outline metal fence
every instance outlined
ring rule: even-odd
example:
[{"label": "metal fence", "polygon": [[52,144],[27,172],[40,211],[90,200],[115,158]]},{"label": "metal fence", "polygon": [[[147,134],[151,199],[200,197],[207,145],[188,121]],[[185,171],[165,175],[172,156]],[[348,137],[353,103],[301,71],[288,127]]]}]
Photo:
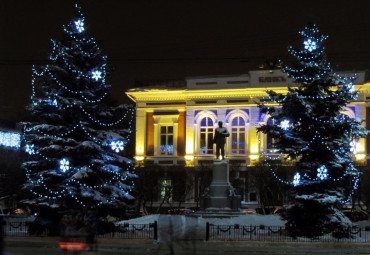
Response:
[{"label": "metal fence", "polygon": [[20,237],[25,236],[29,236],[29,222],[23,221],[5,221],[3,224],[2,229],[4,237],[5,236],[18,236]]},{"label": "metal fence", "polygon": [[[114,227],[111,232],[97,235],[97,237],[104,238],[110,238],[133,239],[152,239],[157,240],[157,221],[154,222],[149,224],[128,224],[118,225]],[[13,221],[5,221],[2,227],[3,235],[6,236],[20,237],[29,236],[44,236],[49,234],[47,230],[41,233],[30,235],[30,227],[32,222],[21,221],[17,221],[11,220]]]},{"label": "metal fence", "polygon": [[[370,229],[364,228],[354,227],[343,230],[333,232],[333,233],[312,238],[296,237],[296,238],[289,236],[284,227],[278,226],[267,226],[263,225],[257,226],[249,226],[234,224],[236,225],[215,225],[207,222],[206,227],[206,240],[245,241],[257,241],[280,242],[332,242],[355,243],[365,243],[370,241]],[[338,238],[344,236],[346,238]]]},{"label": "metal fence", "polygon": [[154,221],[154,223],[146,224],[128,224],[128,223],[120,225],[116,225],[115,230],[112,232],[101,235],[98,235],[98,237],[103,238],[111,238],[132,239],[152,239],[157,240],[157,221]]}]

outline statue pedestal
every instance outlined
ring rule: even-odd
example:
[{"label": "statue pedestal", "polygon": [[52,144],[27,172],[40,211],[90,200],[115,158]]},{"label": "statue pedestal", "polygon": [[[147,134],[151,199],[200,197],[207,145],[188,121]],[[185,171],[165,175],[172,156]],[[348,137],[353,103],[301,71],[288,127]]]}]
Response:
[{"label": "statue pedestal", "polygon": [[235,194],[235,190],[231,185],[229,181],[229,164],[228,160],[214,160],[213,165],[213,176],[212,181],[210,186],[206,192],[201,196],[200,201],[200,212],[211,212],[213,213],[222,211],[222,213],[225,213],[233,211],[238,212],[241,207],[241,197]]}]

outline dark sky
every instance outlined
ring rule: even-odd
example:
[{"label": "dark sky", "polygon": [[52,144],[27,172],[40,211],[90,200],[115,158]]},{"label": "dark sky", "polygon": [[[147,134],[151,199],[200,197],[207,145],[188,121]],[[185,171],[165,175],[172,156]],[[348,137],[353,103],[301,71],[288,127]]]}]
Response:
[{"label": "dark sky", "polygon": [[321,0],[257,1],[242,0],[238,1],[226,0],[173,0],[167,1],[111,0],[0,0],[0,119],[21,120],[24,116],[24,106],[29,103],[31,83],[31,64],[45,64],[51,49],[50,38],[62,39],[62,25],[68,23],[75,13],[74,3],[79,2],[86,17],[86,24],[90,32],[96,39],[103,52],[108,56],[108,65],[115,70],[106,78],[112,86],[113,98],[118,102],[122,102],[126,88],[136,87],[135,81],[183,79],[188,76],[248,73],[249,70],[257,70],[259,65],[269,58],[279,58],[287,63],[292,60],[287,51],[289,45],[300,46],[301,38],[297,32],[310,22],[316,23],[321,32],[330,36],[326,43],[328,58],[336,70],[361,70],[370,69],[370,1],[366,0]]}]

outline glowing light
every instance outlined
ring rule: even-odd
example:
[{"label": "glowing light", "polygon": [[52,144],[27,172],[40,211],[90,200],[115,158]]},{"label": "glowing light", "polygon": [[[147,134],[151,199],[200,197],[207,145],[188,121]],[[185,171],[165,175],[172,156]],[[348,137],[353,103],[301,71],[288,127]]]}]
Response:
[{"label": "glowing light", "polygon": [[251,160],[255,160],[259,158],[259,155],[249,155],[249,157]]},{"label": "glowing light", "polygon": [[143,161],[144,160],[144,156],[135,156],[135,160],[138,161]]},{"label": "glowing light", "polygon": [[112,141],[111,144],[111,149],[118,153],[119,152],[124,150],[124,142],[122,141]]},{"label": "glowing light", "polygon": [[184,155],[185,160],[189,160],[190,161],[194,160],[194,156],[190,155],[186,155],[185,157]]},{"label": "glowing light", "polygon": [[356,160],[364,160],[366,157],[366,155],[364,154],[356,154],[355,156]]},{"label": "glowing light", "polygon": [[31,145],[27,144],[25,147],[25,151],[30,155],[35,154],[34,146],[32,143]]},{"label": "glowing light", "polygon": [[304,48],[310,52],[312,52],[312,51],[317,49],[317,44],[314,40],[308,39],[304,41]]},{"label": "glowing light", "polygon": [[280,127],[285,130],[289,129],[290,125],[290,124],[289,120],[283,120],[282,122],[281,120]]},{"label": "glowing light", "polygon": [[60,170],[62,170],[64,172],[68,171],[70,167],[69,165],[69,161],[64,158],[59,162],[60,164]]},{"label": "glowing light", "polygon": [[359,143],[355,140],[354,140],[350,142],[350,151],[352,154],[356,154],[358,150],[357,150],[359,146]]},{"label": "glowing light", "polygon": [[96,79],[94,80],[97,81],[102,78],[101,73],[102,75],[102,72],[97,70],[95,71],[90,72],[92,73],[92,79]]},{"label": "glowing light", "polygon": [[317,170],[317,178],[321,179],[319,180],[323,180],[327,179],[328,175],[326,166],[322,165],[324,166],[319,167]]},{"label": "glowing light", "polygon": [[84,24],[83,19],[79,19],[73,23],[75,23],[76,30],[80,33],[84,31],[85,30],[84,28]]},{"label": "glowing light", "polygon": [[294,186],[298,186],[300,183],[300,177],[301,177],[299,173],[297,172],[294,176],[293,181],[294,182],[292,182]]},{"label": "glowing light", "polygon": [[16,148],[14,149],[19,149],[21,141],[21,137],[20,134],[11,132],[4,132],[0,131],[0,146],[11,147]]}]

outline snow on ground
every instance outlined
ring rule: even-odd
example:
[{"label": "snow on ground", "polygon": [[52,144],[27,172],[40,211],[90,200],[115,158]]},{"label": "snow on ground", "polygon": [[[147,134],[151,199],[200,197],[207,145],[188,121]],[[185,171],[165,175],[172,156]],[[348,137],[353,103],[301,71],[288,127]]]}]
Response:
[{"label": "snow on ground", "polygon": [[210,218],[192,217],[181,215],[168,215],[152,214],[154,215],[149,215],[138,218],[117,222],[115,223],[116,225],[128,223],[129,224],[148,224],[157,221],[158,227],[158,242],[163,243],[167,243],[179,239],[205,239],[206,223],[218,225],[235,225],[233,224],[260,226],[258,225],[273,226],[284,226],[286,222],[276,215],[268,215],[248,214],[230,218],[220,218],[214,217]]}]

